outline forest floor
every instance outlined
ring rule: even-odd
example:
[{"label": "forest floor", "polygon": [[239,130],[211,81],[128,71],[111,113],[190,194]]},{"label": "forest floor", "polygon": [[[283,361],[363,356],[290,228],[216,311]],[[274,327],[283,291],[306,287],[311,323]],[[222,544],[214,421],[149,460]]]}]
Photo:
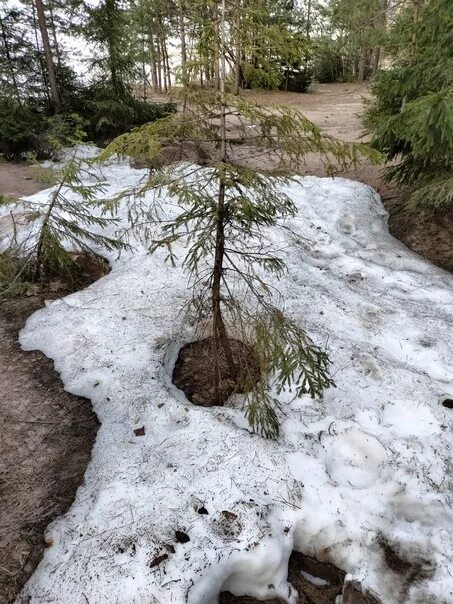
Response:
[{"label": "forest floor", "polygon": [[[66,511],[72,502],[76,488],[82,481],[96,432],[96,420],[87,401],[66,393],[50,361],[39,352],[23,352],[17,341],[17,334],[28,316],[45,301],[32,291],[25,299],[0,304],[0,428],[2,435],[0,442],[0,508],[12,512],[1,516],[0,526],[0,604],[12,602],[40,559],[45,545],[43,534],[45,527],[52,519]],[[330,134],[346,141],[365,141],[361,117],[364,106],[363,98],[370,97],[366,87],[352,84],[318,85],[311,94],[276,92],[246,92],[264,104],[279,103],[295,107]],[[390,215],[390,232],[412,249],[437,265],[453,270],[453,225],[447,223],[429,224],[408,218],[402,208],[405,198],[404,192],[384,182],[380,168],[365,163],[355,170],[338,175],[368,184],[379,192]],[[0,196],[15,197],[30,195],[50,185],[38,181],[31,165],[0,162]],[[324,176],[323,166],[317,157],[309,157],[306,164],[306,173]]]}]

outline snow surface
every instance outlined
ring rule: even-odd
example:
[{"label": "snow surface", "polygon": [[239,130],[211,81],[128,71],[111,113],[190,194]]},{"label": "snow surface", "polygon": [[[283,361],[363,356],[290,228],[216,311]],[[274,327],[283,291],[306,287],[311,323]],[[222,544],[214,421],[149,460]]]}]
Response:
[{"label": "snow surface", "polygon": [[[329,389],[322,400],[279,395],[284,411],[281,437],[274,443],[251,433],[238,403],[222,408],[202,408],[191,405],[171,383],[171,372],[180,346],[194,338],[193,327],[181,324],[181,308],[191,295],[181,268],[165,264],[163,251],[149,257],[142,246],[117,258],[111,255],[112,272],[86,289],[53,302],[30,317],[19,338],[24,350],[39,349],[53,359],[67,391],[90,398],[101,424],[84,481],[69,512],[49,526],[47,540],[52,543],[22,594],[37,603],[165,603],[214,604],[221,589],[266,598],[281,596],[293,604],[296,596],[287,582],[287,562],[292,549],[335,563],[386,603],[453,603],[453,574],[449,571],[453,549],[451,436],[453,412],[441,406],[442,399],[453,396],[453,277],[416,256],[388,234],[386,214],[377,194],[367,186],[349,180],[305,177],[285,188],[301,211],[288,223],[293,232],[269,231],[269,240],[279,246],[289,274],[276,284],[284,296],[286,312],[309,332],[320,345],[327,346],[337,387]],[[126,162],[113,161],[101,169],[111,194],[140,181],[146,172],[131,169]],[[386,565],[382,545],[385,541],[411,566],[409,573],[397,574]],[[187,532],[190,542],[175,543],[175,530]],[[31,199],[45,200],[50,191],[42,191]],[[133,429],[144,426],[145,436],[136,436]],[[156,557],[165,554],[169,557],[157,564]],[[203,505],[209,514],[197,513]]]}]

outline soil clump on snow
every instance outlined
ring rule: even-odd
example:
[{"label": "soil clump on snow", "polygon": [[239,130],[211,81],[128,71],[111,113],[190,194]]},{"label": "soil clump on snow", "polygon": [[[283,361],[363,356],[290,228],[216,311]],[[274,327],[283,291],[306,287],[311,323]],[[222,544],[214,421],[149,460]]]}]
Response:
[{"label": "soil clump on snow", "polygon": [[[187,398],[196,405],[207,407],[217,404],[224,404],[232,394],[242,394],[250,391],[260,378],[260,370],[252,351],[241,341],[233,339],[229,340],[232,354],[236,364],[236,375],[233,375],[225,356],[223,349],[216,350],[214,337],[210,337],[190,343],[181,348],[175,366],[173,374],[173,383],[186,394]],[[217,355],[219,363],[220,401],[216,399],[215,370],[215,360]]]}]

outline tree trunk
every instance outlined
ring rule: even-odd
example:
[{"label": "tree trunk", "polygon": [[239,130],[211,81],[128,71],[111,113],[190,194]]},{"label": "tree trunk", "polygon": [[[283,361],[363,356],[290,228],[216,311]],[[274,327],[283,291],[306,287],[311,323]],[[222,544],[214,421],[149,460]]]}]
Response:
[{"label": "tree trunk", "polygon": [[380,46],[376,46],[373,53],[373,73],[376,73],[379,69],[381,58],[381,48]]},{"label": "tree trunk", "polygon": [[43,60],[41,47],[40,46],[38,32],[38,27],[36,15],[36,7],[34,3],[32,5],[32,13],[33,29],[36,52],[38,59],[44,92],[48,100],[49,104],[51,104],[51,98],[47,79],[46,74],[45,61]]},{"label": "tree trunk", "polygon": [[164,47],[165,64],[166,68],[167,78],[168,86],[167,84],[168,89],[170,89],[172,84],[171,81],[171,70],[169,60],[168,48],[167,47],[166,39],[164,37],[164,43],[163,41]]},{"label": "tree trunk", "polygon": [[367,55],[367,51],[366,47],[362,47],[359,61],[358,72],[358,77],[357,75],[358,82],[362,82],[365,80],[366,66]]},{"label": "tree trunk", "polygon": [[[421,0],[414,0],[413,30],[412,31],[411,44],[409,54],[409,64],[412,65],[414,61],[416,53],[417,47],[417,42],[418,24],[420,16]],[[405,95],[402,100],[401,109],[400,108],[401,113],[404,109],[407,101],[407,96]]]},{"label": "tree trunk", "polygon": [[8,38],[3,20],[0,16],[0,24],[7,62],[13,84],[14,89],[17,101],[21,106],[21,100],[17,81],[15,72],[14,63],[10,53]]},{"label": "tree trunk", "polygon": [[220,64],[221,58],[219,55],[219,17],[217,7],[217,5],[214,5],[214,86],[216,90],[220,90],[220,78]]},{"label": "tree trunk", "polygon": [[61,54],[57,36],[55,23],[54,21],[53,12],[51,4],[48,5],[49,11],[51,28],[55,51],[57,59],[57,64],[59,69],[61,69],[62,62],[61,61]]},{"label": "tree trunk", "polygon": [[234,30],[235,42],[234,67],[234,87],[233,92],[235,95],[239,95],[239,90],[241,83],[241,16],[241,12],[240,12],[242,8],[240,3],[238,0],[238,6],[236,7],[235,22]]},{"label": "tree trunk", "polygon": [[[222,403],[220,396],[220,374],[218,352],[221,348],[224,352],[233,380],[236,375],[236,369],[225,325],[223,319],[221,307],[221,284],[223,272],[223,265],[225,250],[225,178],[222,167],[219,174],[219,186],[217,202],[216,230],[215,241],[215,254],[212,285],[212,296],[213,330],[215,346],[215,384],[217,403]],[[226,147],[226,121],[225,88],[226,67],[225,52],[225,0],[222,0],[222,8],[220,30],[220,49],[217,53],[220,58],[219,79],[221,100],[220,105],[220,134],[221,140],[220,161],[225,162],[227,158]]]},{"label": "tree trunk", "polygon": [[[377,24],[380,31],[384,39],[387,29],[387,12],[389,8],[389,0],[382,0],[382,15]],[[373,69],[374,73],[379,70],[383,60],[384,56],[384,46],[380,45],[375,47],[374,54],[374,58]]]},{"label": "tree trunk", "polygon": [[[311,28],[311,18],[312,4],[312,0],[308,0],[307,4],[306,27],[306,34],[307,46],[309,47]],[[308,53],[305,54],[304,65],[305,73],[307,73],[308,69]]]},{"label": "tree trunk", "polygon": [[117,57],[114,22],[116,8],[116,0],[105,0],[105,7],[108,24],[107,31],[107,40],[106,40],[108,52],[108,62],[112,87],[113,91],[116,95],[120,96],[124,93],[123,84],[118,73],[117,64],[118,64]]},{"label": "tree trunk", "polygon": [[148,33],[149,47],[150,59],[151,79],[153,91],[156,92],[159,90],[158,77],[158,69],[156,57],[156,51],[154,37],[153,33],[150,29]]},{"label": "tree trunk", "polygon": [[188,85],[187,60],[186,33],[185,32],[184,7],[183,0],[179,0],[178,4],[179,10],[180,41],[181,51],[181,65],[182,83],[184,87]]},{"label": "tree trunk", "polygon": [[411,65],[414,61],[417,49],[417,42],[418,26],[420,15],[421,4],[421,0],[415,0],[413,22],[413,28],[411,40],[410,59],[410,63]]},{"label": "tree trunk", "polygon": [[166,61],[165,56],[164,43],[161,37],[160,37],[159,41],[160,49],[160,66],[162,71],[163,79],[163,88],[162,88],[165,93],[168,89],[167,84],[167,74]]},{"label": "tree trunk", "polygon": [[51,93],[51,97],[52,103],[55,113],[58,113],[61,109],[61,104],[53,59],[49,39],[43,3],[42,0],[35,0],[35,4],[38,18],[38,22],[40,30],[46,63],[47,72]]}]

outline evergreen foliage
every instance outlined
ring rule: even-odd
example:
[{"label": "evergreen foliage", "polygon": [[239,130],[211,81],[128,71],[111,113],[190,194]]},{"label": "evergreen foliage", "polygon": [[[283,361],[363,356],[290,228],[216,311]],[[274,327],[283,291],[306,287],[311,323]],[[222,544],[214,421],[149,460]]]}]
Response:
[{"label": "evergreen foliage", "polygon": [[127,248],[127,244],[117,239],[103,235],[102,230],[112,223],[118,221],[113,217],[102,216],[102,201],[98,198],[105,188],[98,182],[88,185],[83,183],[90,175],[89,166],[85,161],[76,159],[75,154],[66,164],[55,186],[50,192],[47,202],[28,200],[25,204],[22,200],[0,199],[0,205],[10,207],[11,228],[3,237],[1,242],[3,250],[0,261],[0,292],[3,296],[21,281],[44,283],[53,278],[57,278],[70,283],[77,275],[77,267],[74,261],[74,253],[81,252],[100,262],[104,261],[100,255],[102,250],[117,251]]},{"label": "evergreen foliage", "polygon": [[[413,9],[406,9],[400,16],[395,25],[390,39],[395,53],[395,61],[392,68],[379,74],[373,86],[376,101],[369,107],[366,122],[374,134],[373,146],[384,152],[392,163],[387,171],[387,177],[409,186],[412,192],[408,207],[430,214],[451,210],[453,199],[452,177],[453,163],[453,13],[449,0],[429,0],[420,4],[420,8],[415,21]],[[398,37],[399,45],[393,44]]]},{"label": "evergreen foliage", "polygon": [[[229,360],[232,376],[239,360],[232,358],[228,334],[239,332],[253,353],[261,369],[262,381],[247,394],[246,413],[251,425],[268,437],[278,436],[277,402],[269,392],[268,375],[277,391],[297,383],[296,393],[319,396],[332,382],[328,374],[327,354],[312,342],[306,333],[279,309],[280,296],[266,281],[266,271],[280,276],[286,270],[283,260],[273,253],[266,242],[266,228],[281,226],[284,218],[296,215],[296,205],[280,188],[308,152],[319,151],[327,167],[349,166],[365,155],[374,159],[378,156],[362,145],[349,145],[326,136],[300,113],[289,107],[261,107],[242,98],[213,91],[185,90],[183,104],[186,110],[122,135],[112,142],[102,154],[101,159],[117,154],[145,160],[155,168],[142,192],[155,190],[154,203],[150,208],[139,193],[130,203],[129,210],[132,223],[138,226],[144,239],[149,242],[151,253],[162,247],[168,250],[168,259],[176,261],[175,243],[182,241],[187,245],[183,262],[195,290],[192,305],[196,323],[208,317],[212,318],[214,339]],[[265,174],[236,163],[233,149],[238,142],[251,145],[259,152],[267,150],[279,159],[278,164]],[[200,154],[210,158],[204,167],[165,166],[161,159],[166,148],[183,147],[189,141],[199,149]],[[163,186],[178,203],[181,212],[172,220],[161,222],[159,215],[159,193]],[[227,133],[226,118],[236,125]]]}]

